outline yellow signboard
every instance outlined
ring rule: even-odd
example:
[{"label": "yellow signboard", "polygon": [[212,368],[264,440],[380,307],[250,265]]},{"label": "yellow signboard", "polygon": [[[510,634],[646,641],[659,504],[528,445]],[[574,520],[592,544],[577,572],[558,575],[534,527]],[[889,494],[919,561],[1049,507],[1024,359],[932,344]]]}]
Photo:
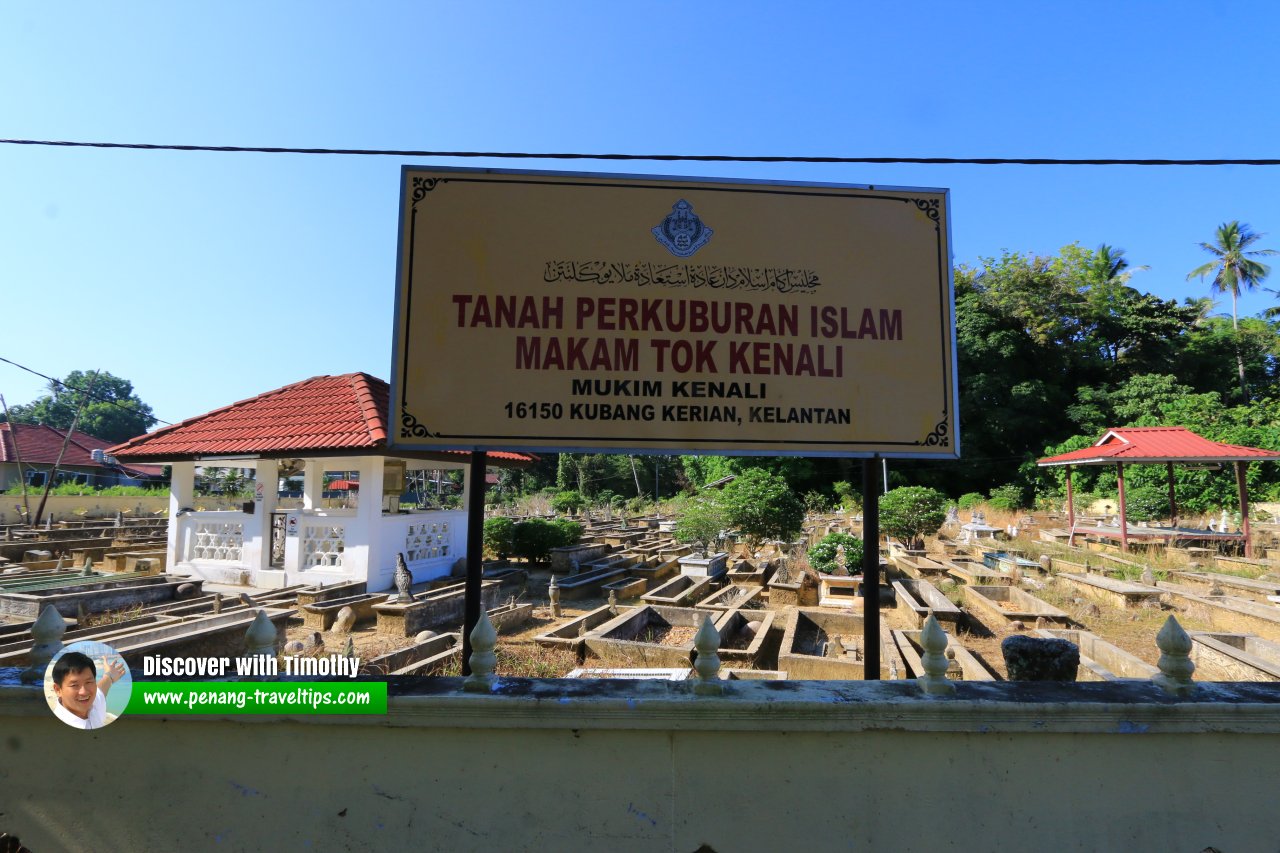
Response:
[{"label": "yellow signboard", "polygon": [[392,384],[393,446],[409,449],[522,450],[955,458],[958,454],[954,329],[947,191],[540,172],[533,173],[405,167],[403,177]]}]

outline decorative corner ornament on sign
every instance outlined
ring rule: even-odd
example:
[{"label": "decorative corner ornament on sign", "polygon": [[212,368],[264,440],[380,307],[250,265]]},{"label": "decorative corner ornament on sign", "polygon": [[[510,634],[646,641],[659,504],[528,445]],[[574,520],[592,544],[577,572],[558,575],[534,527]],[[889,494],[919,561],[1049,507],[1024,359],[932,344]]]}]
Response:
[{"label": "decorative corner ornament on sign", "polygon": [[686,200],[680,199],[672,208],[672,212],[650,231],[659,242],[677,257],[690,257],[706,244],[713,235],[713,230],[705,226]]}]

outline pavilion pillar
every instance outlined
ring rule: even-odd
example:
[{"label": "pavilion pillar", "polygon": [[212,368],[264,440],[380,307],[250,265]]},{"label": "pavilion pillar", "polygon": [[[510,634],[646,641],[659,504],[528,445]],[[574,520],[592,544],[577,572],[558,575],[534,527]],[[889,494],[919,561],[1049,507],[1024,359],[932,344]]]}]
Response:
[{"label": "pavilion pillar", "polygon": [[1128,552],[1127,518],[1123,467],[1123,463],[1116,463],[1118,479],[1118,504],[1120,527],[1120,539],[1122,552]]},{"label": "pavilion pillar", "polygon": [[1075,516],[1073,498],[1072,471],[1069,465],[1066,468],[1066,500],[1068,520],[1070,533],[1068,543],[1069,546],[1074,546],[1075,524]]},{"label": "pavilion pillar", "polygon": [[1176,528],[1178,525],[1178,511],[1176,502],[1174,465],[1172,461],[1167,463],[1168,483],[1168,495],[1171,517],[1171,525]]},{"label": "pavilion pillar", "polygon": [[305,459],[304,469],[303,508],[307,510],[319,510],[323,505],[324,469],[322,460],[315,458]]},{"label": "pavilion pillar", "polygon": [[169,514],[169,520],[167,536],[167,565],[171,570],[185,555],[181,538],[185,525],[180,523],[179,512],[184,509],[191,509],[194,505],[195,463],[182,461],[171,463]]},{"label": "pavilion pillar", "polygon": [[1247,492],[1246,473],[1247,462],[1238,460],[1235,464],[1237,486],[1241,516],[1241,528],[1244,539],[1244,551],[1247,558],[1253,558],[1253,551],[1250,534],[1248,496]]},{"label": "pavilion pillar", "polygon": [[483,451],[472,452],[470,464],[465,483],[466,506],[468,515],[466,540],[467,544],[464,604],[464,627],[462,641],[462,675],[471,675],[472,633],[479,621],[482,607],[483,541],[484,507],[486,464],[487,454]]}]

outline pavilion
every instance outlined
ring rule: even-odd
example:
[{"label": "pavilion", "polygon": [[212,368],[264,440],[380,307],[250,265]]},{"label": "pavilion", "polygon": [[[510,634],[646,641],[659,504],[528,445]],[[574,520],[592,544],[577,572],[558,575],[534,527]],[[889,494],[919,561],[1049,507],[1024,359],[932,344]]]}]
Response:
[{"label": "pavilion", "polygon": [[[169,464],[171,472],[167,567],[171,573],[201,577],[208,581],[264,587],[366,581],[370,592],[392,588],[396,554],[402,552],[417,582],[449,575],[467,554],[467,511],[409,509],[398,505],[408,470],[459,469],[465,471],[464,495],[474,487],[468,465],[471,453],[459,451],[423,452],[387,448],[389,389],[387,382],[364,373],[310,378],[163,428],[110,449],[121,462]],[[248,467],[256,470],[254,499],[231,511],[198,511],[194,490],[196,465]],[[353,507],[325,507],[325,471],[358,471],[358,487]],[[288,510],[277,505],[278,481],[283,472],[303,471],[302,506]],[[526,454],[489,451],[484,462],[493,467],[526,467],[537,458]]]},{"label": "pavilion", "polygon": [[[1252,558],[1253,552],[1250,537],[1246,467],[1251,461],[1270,461],[1280,459],[1278,452],[1211,441],[1184,427],[1126,427],[1109,429],[1093,446],[1037,460],[1040,467],[1065,466],[1068,516],[1071,532],[1069,541],[1072,545],[1077,534],[1119,539],[1122,552],[1127,550],[1131,539],[1164,541],[1243,542],[1245,555]],[[1237,533],[1180,527],[1174,489],[1174,465],[1221,466],[1234,462],[1242,529]],[[1163,464],[1167,466],[1171,527],[1129,527],[1127,520],[1125,496],[1124,469],[1125,464]],[[1102,525],[1077,527],[1072,497],[1071,467],[1076,466],[1114,465],[1118,476],[1118,529]]]}]

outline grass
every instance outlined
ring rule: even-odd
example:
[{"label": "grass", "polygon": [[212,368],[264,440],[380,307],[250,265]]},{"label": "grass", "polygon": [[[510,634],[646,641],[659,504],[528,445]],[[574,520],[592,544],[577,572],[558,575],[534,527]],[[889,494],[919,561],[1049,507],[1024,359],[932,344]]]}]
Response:
[{"label": "grass", "polygon": [[93,627],[116,624],[141,617],[144,607],[141,602],[121,609],[104,611],[86,615],[84,622],[80,627]]}]

